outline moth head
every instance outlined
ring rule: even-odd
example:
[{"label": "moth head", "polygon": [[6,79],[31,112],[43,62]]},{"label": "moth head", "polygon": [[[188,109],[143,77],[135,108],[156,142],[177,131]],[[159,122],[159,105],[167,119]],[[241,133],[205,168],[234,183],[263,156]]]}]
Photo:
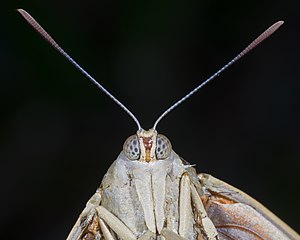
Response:
[{"label": "moth head", "polygon": [[156,130],[152,129],[147,131],[142,129],[139,129],[136,134],[129,137],[125,142],[123,148],[124,153],[129,160],[138,160],[142,162],[152,162],[158,160],[163,160],[169,157],[171,153],[172,147],[170,141],[164,135],[158,134]]}]

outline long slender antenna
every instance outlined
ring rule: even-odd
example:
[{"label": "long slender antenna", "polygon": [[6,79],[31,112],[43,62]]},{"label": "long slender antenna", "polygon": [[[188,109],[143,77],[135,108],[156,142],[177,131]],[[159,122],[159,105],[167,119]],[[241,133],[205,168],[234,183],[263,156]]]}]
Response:
[{"label": "long slender antenna", "polygon": [[261,43],[276,31],[284,22],[285,21],[278,21],[267,29],[252,42],[242,51],[235,57],[219,70],[206,80],[174,104],[164,111],[156,121],[152,129],[156,129],[157,124],[159,123],[161,119],[183,102],[186,100],[205,85],[212,80],[229,67],[234,63],[244,56],[253,49]]},{"label": "long slender antenna", "polygon": [[107,90],[99,83],[87,72],[70,56],[58,45],[55,41],[43,28],[31,15],[24,10],[22,9],[17,9],[17,10],[22,16],[39,34],[49,43],[61,54],[78,69],[93,83],[99,88],[107,95],[118,105],[127,113],[128,113],[131,118],[135,121],[137,125],[139,131],[141,128],[141,126],[139,122],[132,112],[126,107]]}]

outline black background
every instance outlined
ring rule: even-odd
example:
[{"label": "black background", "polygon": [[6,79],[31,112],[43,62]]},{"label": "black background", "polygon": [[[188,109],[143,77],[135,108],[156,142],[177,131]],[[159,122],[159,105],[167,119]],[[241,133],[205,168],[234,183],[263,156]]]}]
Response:
[{"label": "black background", "polygon": [[1,173],[0,178],[1,235],[7,239],[65,239],[87,201],[99,185],[103,175],[122,149],[123,141],[137,130],[134,122],[114,103],[94,86],[34,32],[14,9],[23,8],[32,14],[62,46],[74,58],[131,110],[136,114],[145,129],[151,128],[157,117],[168,107],[220,68],[269,26],[278,20],[285,20],[284,26],[268,40],[167,116],[158,126],[158,131],[169,137],[176,152],[192,164],[196,164],[197,171],[209,173],[245,191],[265,205],[299,232],[299,172],[300,146],[299,142],[300,98],[299,29],[300,11],[295,1],[113,1],[105,0],[53,1],[12,1],[1,4],[0,57],[1,84],[0,152]]}]

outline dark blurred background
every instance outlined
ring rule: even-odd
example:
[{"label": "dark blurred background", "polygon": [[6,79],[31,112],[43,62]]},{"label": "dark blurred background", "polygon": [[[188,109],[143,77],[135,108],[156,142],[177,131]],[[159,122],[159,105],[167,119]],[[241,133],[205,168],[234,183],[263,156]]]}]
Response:
[{"label": "dark blurred background", "polygon": [[118,155],[126,138],[135,133],[136,127],[133,121],[114,103],[94,86],[78,71],[36,34],[14,9],[23,8],[32,14],[62,46],[74,58],[131,110],[136,114],[145,129],[151,128],[157,117],[168,107],[220,68],[263,31],[277,20],[285,20],[284,26],[268,40],[167,116],[158,126],[158,131],[169,137],[176,152],[192,164],[196,164],[197,171],[209,173],[245,191],[261,202],[299,232],[299,218],[300,100],[299,26],[300,22],[300,11],[295,1],[121,1],[108,0],[62,1],[13,1],[1,3],[0,56],[1,85],[0,152],[1,232],[5,239],[65,239],[90,196],[94,193],[107,169]]}]

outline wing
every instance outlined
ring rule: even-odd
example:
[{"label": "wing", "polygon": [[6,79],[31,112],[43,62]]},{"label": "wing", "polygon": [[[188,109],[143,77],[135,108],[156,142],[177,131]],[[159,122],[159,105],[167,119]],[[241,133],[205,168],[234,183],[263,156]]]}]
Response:
[{"label": "wing", "polygon": [[79,217],[66,240],[99,240],[101,239],[100,224],[98,214],[96,208],[100,204],[101,198],[100,192],[97,191],[90,199],[87,203],[86,206],[82,212]]},{"label": "wing", "polygon": [[209,217],[213,222],[217,229],[220,240],[254,239],[257,240],[261,239],[266,240],[266,239],[299,240],[300,238],[298,234],[266,208],[264,206],[248,195],[230,185],[207,174],[199,174],[198,176],[201,183],[204,188],[204,204]]}]

